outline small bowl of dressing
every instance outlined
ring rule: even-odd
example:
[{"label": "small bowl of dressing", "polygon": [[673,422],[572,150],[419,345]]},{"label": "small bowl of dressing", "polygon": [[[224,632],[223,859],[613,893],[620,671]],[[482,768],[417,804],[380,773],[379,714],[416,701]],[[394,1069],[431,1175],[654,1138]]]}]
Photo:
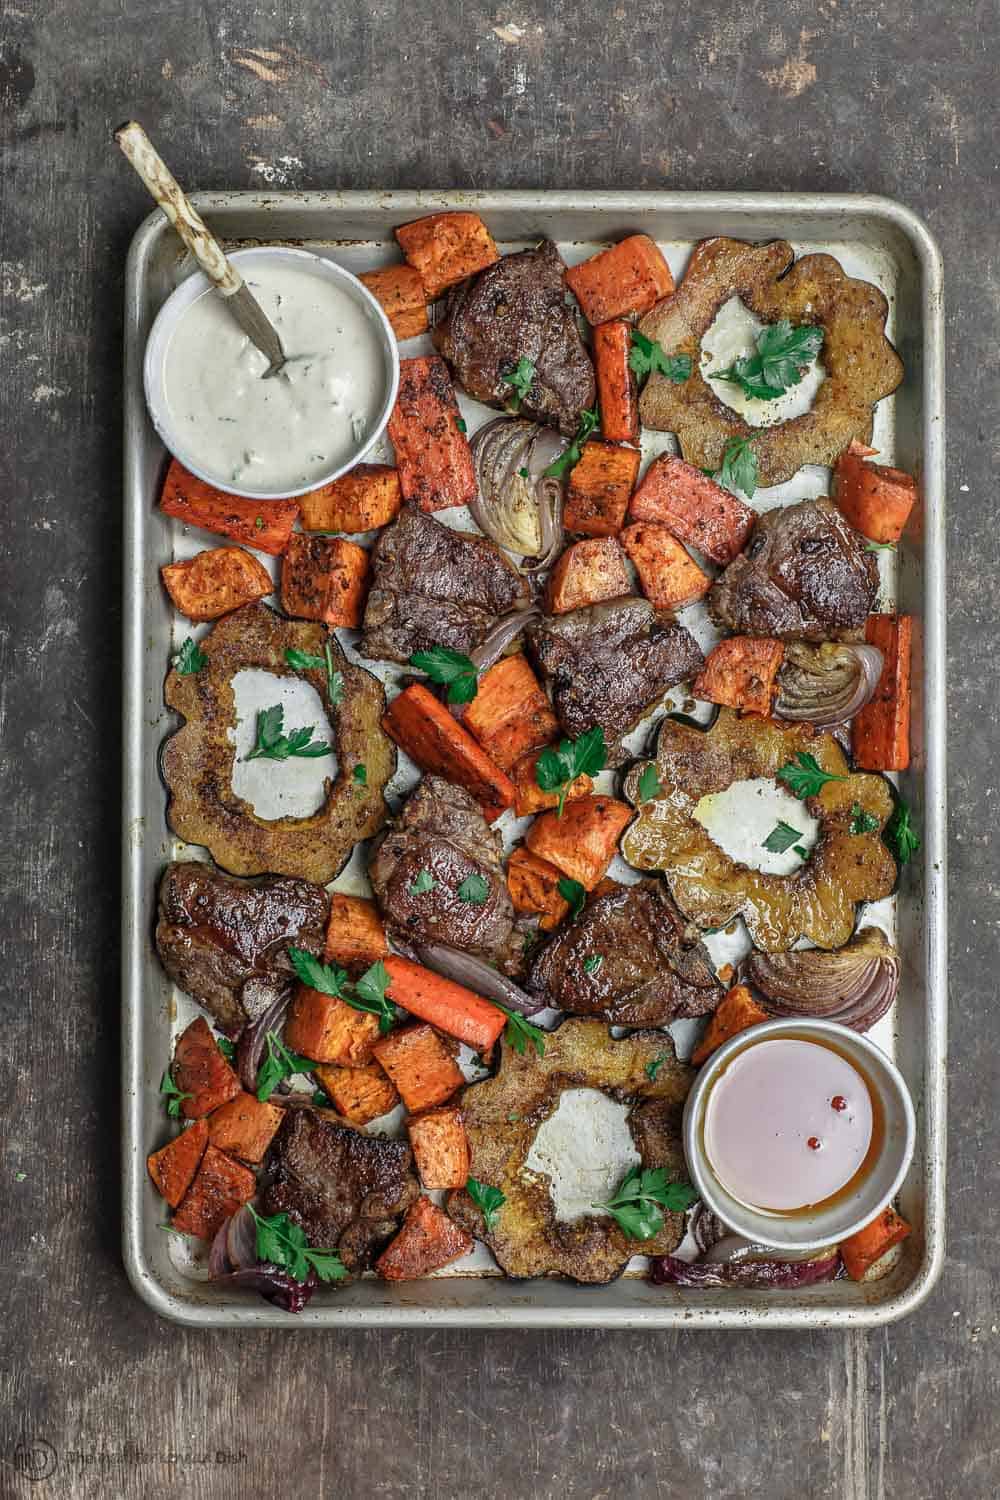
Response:
[{"label": "small bowl of dressing", "polygon": [[225,492],[254,499],[292,498],[329,483],[358,463],[383,434],[395,402],[400,374],[396,339],[380,304],[355,276],[324,256],[283,245],[240,250],[229,256],[280,336],[287,361],[280,373],[263,379],[268,361],[242,331],[220,295],[200,272],[185,278],[160,309],[147,340],[144,363],[144,388],[151,419],[164,445],[193,474]]},{"label": "small bowl of dressing", "polygon": [[735,1233],[772,1249],[791,1251],[817,1250],[840,1242],[871,1221],[895,1196],[910,1164],[915,1144],[914,1110],[907,1086],[891,1059],[863,1036],[835,1022],[796,1018],[771,1020],[736,1035],[718,1049],[700,1071],[684,1108],[684,1147],[691,1178],[706,1205]]}]

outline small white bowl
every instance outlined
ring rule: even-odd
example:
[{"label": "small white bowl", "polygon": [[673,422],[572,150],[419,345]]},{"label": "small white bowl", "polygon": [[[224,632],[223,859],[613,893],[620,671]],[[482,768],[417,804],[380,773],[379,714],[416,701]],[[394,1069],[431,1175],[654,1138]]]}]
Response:
[{"label": "small white bowl", "polygon": [[163,377],[165,357],[169,341],[181,316],[209,287],[209,281],[201,271],[190,275],[178,286],[159,311],[146,343],[143,374],[146,403],[155,429],[165,446],[188,470],[220,491],[255,500],[294,498],[330,483],[359,463],[382,436],[396,401],[399,379],[399,356],[397,340],[382,307],[359,279],[333,261],[308,251],[284,246],[264,246],[234,252],[229,256],[245,277],[264,262],[286,262],[335,284],[362,307],[370,323],[373,341],[381,353],[385,369],[384,400],[371,431],[337,467],[296,488],[269,491],[242,489],[223,476],[206,470],[188,453],[172,422],[164,390]]},{"label": "small white bowl", "polygon": [[[750,1027],[723,1044],[701,1069],[686,1102],[683,1127],[684,1149],[691,1178],[706,1206],[739,1236],[778,1250],[818,1250],[842,1241],[871,1221],[895,1196],[909,1167],[915,1144],[915,1115],[909,1091],[898,1069],[885,1054],[864,1036],[838,1023],[813,1019],[781,1018]],[[709,1164],[703,1145],[704,1112],[713,1086],[734,1055],[762,1041],[789,1036],[805,1040],[828,1040],[861,1069],[874,1090],[884,1118],[884,1139],[881,1153],[856,1190],[822,1209],[787,1216],[761,1212],[738,1201],[724,1187]]]}]

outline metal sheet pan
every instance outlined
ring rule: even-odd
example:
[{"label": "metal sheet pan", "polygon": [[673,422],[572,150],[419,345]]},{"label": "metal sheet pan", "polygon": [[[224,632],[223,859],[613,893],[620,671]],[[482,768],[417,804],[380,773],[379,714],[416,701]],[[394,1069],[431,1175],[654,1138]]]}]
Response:
[{"label": "metal sheet pan", "polygon": [[164,863],[183,849],[166,827],[157,749],[173,723],[161,700],[174,626],[157,574],[179,540],[154,503],[165,456],[145,413],[140,380],[144,340],[156,311],[184,270],[173,233],[157,211],[141,225],[132,243],[126,272],[124,513],[123,1106],[123,1254],[136,1293],[161,1315],[192,1326],[380,1327],[864,1327],[895,1320],[916,1308],[933,1287],[943,1262],[946,1071],[946,895],[944,414],[942,270],[938,249],[921,221],[897,202],[859,195],[514,192],[203,193],[195,201],[214,229],[225,241],[302,241],[358,270],[395,258],[392,226],[435,210],[459,207],[480,211],[505,249],[551,235],[574,260],[594,245],[642,230],[662,244],[676,272],[694,241],[717,233],[755,240],[786,237],[801,251],[829,249],[851,272],[881,284],[891,303],[889,330],[906,364],[904,386],[879,408],[876,438],[882,458],[919,474],[923,499],[921,523],[904,543],[887,585],[918,622],[913,767],[899,780],[923,827],[922,861],[906,869],[894,914],[904,966],[901,992],[888,1035],[876,1038],[893,1051],[914,1095],[918,1119],[917,1151],[900,1203],[915,1229],[891,1275],[869,1286],[843,1281],[794,1293],[696,1292],[654,1287],[632,1275],[606,1287],[586,1288],[553,1281],[514,1282],[493,1275],[447,1275],[394,1287],[368,1277],[343,1291],[320,1295],[295,1318],[252,1298],[235,1297],[189,1275],[172,1237],[158,1229],[164,1214],[145,1172],[145,1154],[163,1133],[158,1081],[177,1030],[179,1001],[159,967],[152,944],[157,879]]}]

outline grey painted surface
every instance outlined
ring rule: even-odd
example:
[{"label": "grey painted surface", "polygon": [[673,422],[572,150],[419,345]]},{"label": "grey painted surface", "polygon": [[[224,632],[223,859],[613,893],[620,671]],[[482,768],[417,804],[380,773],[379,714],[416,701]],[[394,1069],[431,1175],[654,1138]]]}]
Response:
[{"label": "grey painted surface", "polygon": [[[8,1299],[0,1342],[0,1495],[255,1497],[259,1495],[594,1497],[988,1497],[998,1490],[1000,1341],[993,1227],[999,1171],[994,1004],[998,963],[995,625],[998,283],[991,209],[996,200],[995,3],[841,0],[589,6],[567,3],[266,5],[240,0],[27,0],[3,4],[0,38],[0,404],[2,807],[3,1048],[0,1052],[0,1257]],[[909,1321],[872,1335],[246,1335],[185,1333],[156,1321],[130,1294],[118,1260],[117,1013],[118,633],[121,261],[146,202],[110,144],[110,130],[130,113],[143,120],[189,186],[479,186],[865,189],[897,196],[924,215],[943,245],[949,275],[951,588],[952,995],[951,1231],[946,1276],[926,1307]]]}]

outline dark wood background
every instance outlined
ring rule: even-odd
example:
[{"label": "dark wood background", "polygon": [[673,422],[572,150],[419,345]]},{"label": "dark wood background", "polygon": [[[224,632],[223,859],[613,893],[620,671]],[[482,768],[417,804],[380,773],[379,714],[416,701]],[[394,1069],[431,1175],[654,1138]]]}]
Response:
[{"label": "dark wood background", "polygon": [[[646,0],[510,0],[299,0],[0,0],[0,432],[2,810],[3,1033],[0,1037],[0,1266],[6,1298],[0,1344],[0,1496],[173,1497],[341,1496],[447,1500],[459,1494],[549,1500],[728,1497],[975,1500],[998,1492],[1000,1341],[996,1300],[998,863],[997,844],[998,303],[995,0]],[[129,114],[142,119],[190,187],[493,186],[869,190],[899,197],[925,217],[945,250],[949,284],[952,805],[952,1097],[948,1268],[938,1291],[910,1321],[868,1335],[389,1333],[323,1335],[187,1333],[159,1321],[132,1296],[119,1261],[117,1111],[119,753],[120,371],[122,266],[129,239],[149,204],[111,144],[111,129]]]}]

